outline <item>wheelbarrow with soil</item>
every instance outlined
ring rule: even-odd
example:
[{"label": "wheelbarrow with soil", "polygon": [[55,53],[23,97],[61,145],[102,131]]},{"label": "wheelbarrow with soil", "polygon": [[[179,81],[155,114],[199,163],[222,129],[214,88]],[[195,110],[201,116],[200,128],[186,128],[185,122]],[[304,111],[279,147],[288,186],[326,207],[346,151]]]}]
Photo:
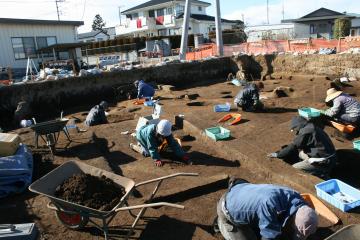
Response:
[{"label": "wheelbarrow with soil", "polygon": [[35,133],[35,147],[38,148],[38,140],[40,136],[49,148],[52,154],[54,154],[56,150],[56,145],[58,141],[61,132],[63,131],[68,140],[71,141],[70,136],[67,130],[66,125],[69,120],[69,119],[65,118],[62,118],[54,120],[38,123],[37,124],[34,118],[34,125],[30,126],[30,127]]},{"label": "wheelbarrow with soil", "polygon": [[[164,180],[181,176],[198,176],[198,173],[178,173],[142,182],[136,184],[132,179],[126,178],[104,170],[76,161],[69,161],[58,167],[30,185],[29,190],[35,193],[48,197],[50,200],[47,207],[55,211],[55,215],[60,222],[67,227],[75,230],[80,229],[86,226],[88,222],[92,223],[95,227],[103,231],[106,240],[109,238],[109,225],[118,212],[129,211],[134,220],[127,234],[126,239],[128,239],[132,234],[141,217],[145,214],[147,208],[166,206],[176,208],[183,209],[185,206],[164,202],[150,203],[156,194]],[[112,180],[117,185],[124,189],[124,193],[119,202],[109,210],[102,210],[96,209],[72,202],[63,199],[55,196],[56,189],[71,177],[78,174],[88,174],[99,178],[104,177]],[[129,197],[135,189],[146,184],[156,183],[154,190],[150,195],[145,204],[131,206],[128,202]],[[139,212],[135,214],[131,211],[139,208]]]}]

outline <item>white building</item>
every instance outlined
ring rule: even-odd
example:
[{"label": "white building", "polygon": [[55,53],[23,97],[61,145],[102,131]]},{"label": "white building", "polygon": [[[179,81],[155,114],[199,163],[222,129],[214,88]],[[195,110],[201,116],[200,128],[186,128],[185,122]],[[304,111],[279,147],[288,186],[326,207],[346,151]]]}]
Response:
[{"label": "white building", "polygon": [[356,14],[350,13],[348,15],[355,17],[356,18],[351,19],[351,23],[350,36],[360,36],[360,14]]},{"label": "white building", "polygon": [[107,40],[111,40],[115,38],[116,33],[115,32],[115,27],[111,27],[107,28],[104,28],[101,32],[100,30],[96,31],[87,32],[78,34],[78,41],[81,42],[95,42]]},{"label": "white building", "polygon": [[[38,53],[37,49],[45,48],[49,46],[70,43],[77,43],[77,27],[84,24],[80,21],[67,21],[45,20],[21,19],[0,18],[0,67],[12,67],[16,73],[17,68],[23,72],[26,67],[28,57],[34,60],[35,64],[44,60],[50,59],[54,59],[53,53],[48,53],[42,54]],[[55,52],[57,58],[67,58],[70,54],[66,52]]]},{"label": "white building", "polygon": [[[116,26],[116,35],[121,35],[137,37],[148,36],[158,36],[181,35],[181,31],[185,6],[185,0],[151,0],[122,12],[123,15],[126,15],[126,21],[121,25]],[[206,8],[212,5],[207,2],[196,0],[191,0],[191,19],[189,27],[189,34],[203,34],[205,38],[208,38],[208,33],[215,30],[215,17],[206,14]],[[223,30],[238,28],[243,26],[243,21],[234,21],[222,19],[222,26]]]},{"label": "white building", "polygon": [[248,42],[252,42],[264,40],[287,40],[299,38],[305,38],[309,37],[308,26],[303,24],[293,23],[284,23],[280,24],[275,24],[263,25],[249,26],[245,28],[245,32],[248,38],[247,39]]}]

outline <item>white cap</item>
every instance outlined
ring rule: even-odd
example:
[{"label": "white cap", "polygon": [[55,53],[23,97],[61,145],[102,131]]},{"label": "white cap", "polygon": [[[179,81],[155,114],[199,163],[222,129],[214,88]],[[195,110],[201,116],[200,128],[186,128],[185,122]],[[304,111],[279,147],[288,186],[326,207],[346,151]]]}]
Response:
[{"label": "white cap", "polygon": [[170,136],[172,132],[171,131],[172,125],[170,121],[166,120],[161,120],[157,125],[156,129],[157,133],[165,137],[166,137]]}]

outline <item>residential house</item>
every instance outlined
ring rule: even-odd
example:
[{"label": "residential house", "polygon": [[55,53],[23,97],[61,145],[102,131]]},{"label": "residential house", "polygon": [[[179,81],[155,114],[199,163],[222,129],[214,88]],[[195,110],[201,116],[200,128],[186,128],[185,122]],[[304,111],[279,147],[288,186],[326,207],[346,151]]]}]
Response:
[{"label": "residential house", "polygon": [[347,14],[350,15],[354,17],[351,21],[350,37],[351,36],[360,36],[360,14],[350,13]]},{"label": "residential house", "polygon": [[96,42],[101,41],[114,39],[116,34],[115,33],[115,27],[108,27],[110,28],[105,28],[101,30],[94,31],[82,33],[78,34],[78,41],[81,42]]},{"label": "residential house", "polygon": [[[185,0],[151,0],[122,12],[123,15],[126,15],[126,20],[124,24],[116,26],[116,35],[139,37],[144,36],[158,36],[181,35],[182,31],[183,17],[185,9]],[[207,2],[197,0],[193,0],[191,3],[191,20],[189,26],[189,34],[201,34],[207,39],[210,32],[215,30],[215,17],[207,15],[206,10],[211,4]],[[238,28],[243,28],[243,21],[235,21],[222,19],[222,26],[223,30]]]},{"label": "residential house", "polygon": [[335,20],[341,18],[347,18],[351,19],[354,18],[353,16],[338,12],[325,8],[321,8],[312,12],[300,18],[296,19],[290,19],[282,20],[282,23],[299,23],[304,24],[308,26],[308,33],[309,33],[308,37],[315,38],[319,38],[332,39],[334,34],[333,29]]},{"label": "residential house", "polygon": [[81,21],[68,21],[46,20],[24,19],[0,18],[0,67],[11,67],[16,75],[17,71],[21,72],[25,72],[28,58],[31,58],[34,62],[36,64],[45,60],[56,59],[66,59],[70,57],[70,55],[75,55],[63,49],[59,52],[55,51],[45,53],[41,53],[37,50],[46,48],[50,46],[56,46],[62,44],[71,44],[74,48],[76,47],[72,44],[77,42],[77,28],[85,23]]},{"label": "residential house", "polygon": [[247,36],[247,41],[252,42],[264,40],[287,40],[299,38],[304,38],[308,37],[308,26],[304,24],[294,23],[283,23],[279,24],[271,24],[263,25],[247,26],[244,30]]}]

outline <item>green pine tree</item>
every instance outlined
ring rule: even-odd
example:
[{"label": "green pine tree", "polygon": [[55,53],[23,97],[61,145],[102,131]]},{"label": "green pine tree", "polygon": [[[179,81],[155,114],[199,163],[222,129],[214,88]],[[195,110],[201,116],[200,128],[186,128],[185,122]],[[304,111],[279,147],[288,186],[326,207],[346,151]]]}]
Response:
[{"label": "green pine tree", "polygon": [[336,19],[333,27],[334,37],[336,39],[338,39],[344,37],[349,36],[350,32],[351,23],[349,19],[345,18],[338,18],[340,19]]},{"label": "green pine tree", "polygon": [[94,18],[92,26],[92,29],[93,31],[100,30],[102,31],[106,24],[102,18],[98,13]]}]

